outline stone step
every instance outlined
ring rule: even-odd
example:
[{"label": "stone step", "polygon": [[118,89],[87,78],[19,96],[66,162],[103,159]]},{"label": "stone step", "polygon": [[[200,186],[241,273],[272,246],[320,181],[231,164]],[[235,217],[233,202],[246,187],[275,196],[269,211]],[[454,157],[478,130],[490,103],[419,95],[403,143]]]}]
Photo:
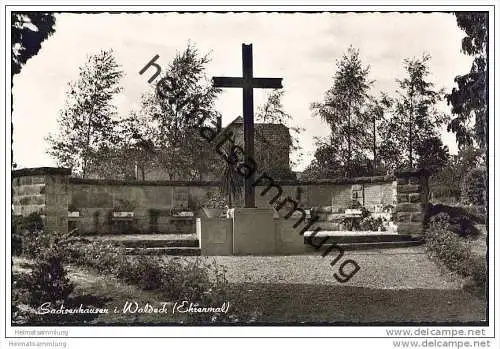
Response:
[{"label": "stone step", "polygon": [[132,255],[164,255],[187,256],[201,256],[201,249],[196,247],[158,247],[138,248],[126,247],[125,250],[125,254]]},{"label": "stone step", "polygon": [[338,232],[321,231],[316,235],[312,237],[310,236],[312,232],[306,232],[304,235],[304,243],[308,243],[316,246],[323,245],[320,250],[323,250],[334,244],[345,250],[359,250],[385,248],[395,248],[415,246],[420,245],[424,242],[422,238],[408,235],[386,232],[354,232],[350,231]]},{"label": "stone step", "polygon": [[[404,241],[382,242],[370,242],[362,243],[358,242],[352,243],[339,243],[335,245],[339,247],[346,251],[363,250],[378,249],[399,248],[403,248],[417,246],[422,244],[425,242],[422,240],[412,240],[410,241]],[[321,251],[325,251],[329,246],[333,245],[325,243],[319,250],[311,246],[311,250]],[[336,253],[336,248],[331,250],[332,255]]]},{"label": "stone step", "polygon": [[180,235],[191,234],[195,234],[195,228],[188,230],[185,231],[179,230],[168,231],[170,230],[160,231],[151,231],[143,233],[143,234],[148,235],[154,234],[155,235],[166,235],[164,234],[173,235]]},{"label": "stone step", "polygon": [[357,243],[339,243],[338,246],[342,247],[345,251],[354,250],[361,250],[376,249],[399,248],[418,246],[423,244],[425,242],[421,239],[417,240],[402,241],[382,242]]},{"label": "stone step", "polygon": [[199,241],[191,239],[189,240],[179,239],[177,240],[127,240],[118,242],[116,243],[124,247],[141,248],[166,247],[199,247]]},{"label": "stone step", "polygon": [[199,241],[196,234],[125,234],[121,235],[102,235],[93,237],[90,239],[104,241],[119,246],[131,248],[143,248],[166,247],[199,247]]},{"label": "stone step", "polygon": [[[325,235],[319,233],[312,238],[315,243],[322,241],[327,237],[326,243],[338,243],[336,244],[347,243],[351,244],[354,243],[371,243],[394,242],[419,241],[421,240],[417,238],[413,238],[411,235],[397,234],[379,234],[375,233],[365,234],[341,234],[337,235],[333,234]],[[306,233],[303,239],[306,241],[311,239]]]}]

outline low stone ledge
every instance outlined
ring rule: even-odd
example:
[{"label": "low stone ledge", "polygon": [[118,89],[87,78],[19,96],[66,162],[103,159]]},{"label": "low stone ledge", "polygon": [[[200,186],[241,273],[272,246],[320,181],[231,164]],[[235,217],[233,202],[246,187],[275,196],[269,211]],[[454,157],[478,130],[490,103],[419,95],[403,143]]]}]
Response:
[{"label": "low stone ledge", "polygon": [[[132,186],[139,185],[143,186],[147,185],[152,186],[220,186],[220,181],[180,181],[158,180],[151,181],[135,180],[96,179],[69,177],[69,184],[84,184],[107,185],[128,185]],[[395,176],[387,176],[362,177],[348,178],[321,179],[315,180],[298,180],[274,179],[275,184],[283,186],[294,186],[317,185],[325,185],[332,184],[336,185],[347,184],[360,184],[383,183],[389,183],[395,181]],[[268,181],[262,181],[262,183],[258,183],[257,187],[263,186],[267,186]],[[260,177],[257,175],[256,180]]]},{"label": "low stone ledge", "polygon": [[398,185],[397,188],[397,192],[400,193],[420,193],[421,189],[421,186],[416,184],[408,184],[406,185]]},{"label": "low stone ledge", "polygon": [[430,172],[426,169],[420,168],[422,169],[409,168],[405,168],[407,169],[402,169],[395,171],[395,176],[399,178],[402,177],[406,178],[407,177],[413,177],[426,176],[426,177],[430,175]]},{"label": "low stone ledge", "polygon": [[219,181],[166,181],[162,180],[154,181],[130,180],[99,179],[91,179],[85,178],[69,177],[69,184],[79,184],[102,185],[115,185],[138,186],[187,186],[185,187],[193,186],[219,186]]},{"label": "low stone ledge", "polygon": [[[336,184],[359,184],[382,183],[389,183],[395,181],[396,177],[392,175],[387,175],[383,176],[364,177],[342,178],[323,179],[311,180],[283,180],[275,179],[274,182],[280,185],[292,185],[296,186],[307,185],[313,185]],[[257,175],[256,179],[259,177]]]}]

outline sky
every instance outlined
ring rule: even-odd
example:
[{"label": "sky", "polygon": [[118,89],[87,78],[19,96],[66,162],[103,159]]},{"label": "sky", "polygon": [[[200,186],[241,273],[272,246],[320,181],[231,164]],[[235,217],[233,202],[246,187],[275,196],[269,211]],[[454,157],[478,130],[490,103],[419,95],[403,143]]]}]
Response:
[{"label": "sky", "polygon": [[[57,113],[64,105],[67,83],[78,78],[78,68],[85,63],[87,56],[103,49],[112,49],[125,74],[121,84],[123,90],[114,100],[120,116],[126,117],[132,110],[138,108],[141,95],[151,88],[147,81],[153,73],[152,69],[141,76],[138,72],[158,53],[157,63],[166,68],[177,52],[183,51],[189,42],[193,43],[202,54],[208,53],[211,60],[206,69],[207,76],[241,76],[241,43],[253,44],[253,68],[255,77],[282,77],[285,94],[282,101],[285,111],[292,116],[291,126],[305,127],[299,138],[305,155],[294,170],[303,170],[313,158],[315,146],[314,138],[329,135],[328,125],[312,114],[309,104],[322,101],[325,91],[331,86],[336,68],[335,63],[350,46],[359,49],[362,63],[370,66],[369,80],[376,80],[370,93],[376,96],[382,91],[393,94],[397,87],[396,78],[404,78],[403,62],[405,58],[421,57],[424,51],[432,56],[429,79],[439,88],[452,91],[455,76],[467,73],[473,58],[460,53],[461,41],[465,34],[457,27],[454,15],[442,13],[348,13],[344,14],[324,13],[261,13],[185,14],[173,13],[151,14],[74,14],[56,14],[56,32],[43,43],[39,53],[30,59],[14,79],[13,90],[13,139],[14,161],[19,167],[57,166],[56,161],[46,154],[48,147],[45,138],[51,133],[57,132]],[[224,89],[215,106],[223,115],[224,126],[242,113],[242,94],[240,89]],[[442,129],[442,140],[456,154],[455,136]],[[267,90],[254,90],[255,109],[265,101]],[[440,107],[449,113],[449,108],[444,104]]]}]

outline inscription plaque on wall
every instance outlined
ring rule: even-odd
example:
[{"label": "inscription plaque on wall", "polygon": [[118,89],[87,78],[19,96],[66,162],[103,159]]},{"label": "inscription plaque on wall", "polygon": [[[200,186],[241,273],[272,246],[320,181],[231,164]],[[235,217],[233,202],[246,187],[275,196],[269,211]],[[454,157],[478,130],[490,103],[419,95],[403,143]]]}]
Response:
[{"label": "inscription plaque on wall", "polygon": [[172,194],[173,195],[172,206],[175,208],[187,208],[188,206],[188,201],[189,193],[188,188],[183,187],[181,188],[174,188]]}]

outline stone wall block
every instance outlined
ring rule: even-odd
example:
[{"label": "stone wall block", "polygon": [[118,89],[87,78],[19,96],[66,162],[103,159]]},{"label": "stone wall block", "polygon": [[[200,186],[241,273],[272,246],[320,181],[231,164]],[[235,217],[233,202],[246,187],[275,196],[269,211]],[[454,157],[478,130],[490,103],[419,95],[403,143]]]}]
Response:
[{"label": "stone wall block", "polygon": [[420,184],[421,182],[421,181],[420,177],[413,176],[408,179],[408,184],[415,185]]},{"label": "stone wall block", "polygon": [[420,202],[421,202],[422,196],[420,193],[411,193],[407,196],[409,196],[409,202],[413,203]]},{"label": "stone wall block", "polygon": [[404,185],[408,184],[408,178],[404,177],[402,178],[397,178],[397,185]]},{"label": "stone wall block", "polygon": [[423,211],[424,207],[422,203],[398,203],[396,208],[396,212],[419,212]]},{"label": "stone wall block", "polygon": [[398,185],[397,188],[398,193],[420,193],[421,189],[421,186],[419,185],[415,185],[409,184],[407,185]]},{"label": "stone wall block", "polygon": [[398,193],[397,196],[397,202],[400,203],[405,203],[409,202],[409,199],[408,194],[404,193]]},{"label": "stone wall block", "polygon": [[424,218],[424,213],[420,212],[413,212],[415,213],[411,213],[411,218],[410,220],[411,222],[422,223]]},{"label": "stone wall block", "polygon": [[396,214],[396,218],[397,222],[410,222],[411,218],[413,214],[410,212],[399,212]]}]

